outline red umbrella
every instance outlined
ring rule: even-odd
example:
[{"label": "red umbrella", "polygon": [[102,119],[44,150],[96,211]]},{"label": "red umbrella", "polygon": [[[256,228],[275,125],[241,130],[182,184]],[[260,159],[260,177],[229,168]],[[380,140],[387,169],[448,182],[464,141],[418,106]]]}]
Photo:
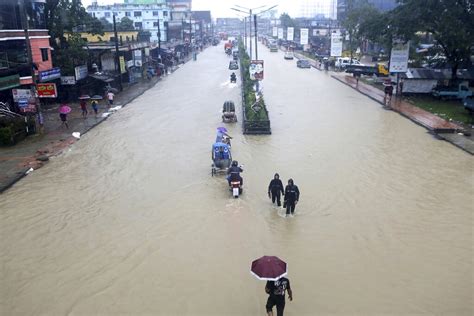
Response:
[{"label": "red umbrella", "polygon": [[276,256],[264,256],[260,258],[253,261],[251,267],[251,273],[260,280],[276,281],[287,274],[287,264]]},{"label": "red umbrella", "polygon": [[61,105],[59,109],[59,113],[63,114],[67,114],[71,112],[72,109],[69,106],[65,105]]}]

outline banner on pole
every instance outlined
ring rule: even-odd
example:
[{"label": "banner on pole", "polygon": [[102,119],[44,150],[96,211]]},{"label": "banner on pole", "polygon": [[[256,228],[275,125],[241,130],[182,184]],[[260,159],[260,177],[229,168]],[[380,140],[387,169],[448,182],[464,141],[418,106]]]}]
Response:
[{"label": "banner on pole", "polygon": [[249,71],[250,79],[253,80],[263,80],[264,76],[264,61],[262,60],[253,60],[250,62]]},{"label": "banner on pole", "polygon": [[287,40],[289,41],[293,41],[294,39],[294,28],[292,27],[288,27],[287,30]]},{"label": "banner on pole", "polygon": [[391,51],[390,62],[390,72],[399,73],[404,73],[408,71],[409,48],[409,43],[403,43],[397,42],[399,43],[394,43]]},{"label": "banner on pole", "polygon": [[273,28],[272,36],[275,37],[278,35],[278,29],[275,25]]},{"label": "banner on pole", "polygon": [[283,28],[278,28],[278,39],[283,39],[284,37]]},{"label": "banner on pole", "polygon": [[301,28],[300,31],[300,43],[301,45],[305,45],[308,44],[308,29],[306,28]]},{"label": "banner on pole", "polygon": [[332,33],[331,36],[331,47],[330,56],[334,57],[338,57],[342,56],[343,43],[342,42],[342,37],[340,33]]}]

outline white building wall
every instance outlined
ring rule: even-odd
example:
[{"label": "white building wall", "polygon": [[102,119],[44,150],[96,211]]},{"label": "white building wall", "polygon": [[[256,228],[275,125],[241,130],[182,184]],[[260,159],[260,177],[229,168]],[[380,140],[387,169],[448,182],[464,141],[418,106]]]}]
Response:
[{"label": "white building wall", "polygon": [[141,29],[145,31],[148,31],[152,34],[150,39],[153,43],[158,41],[158,27],[157,25],[158,19],[160,24],[161,42],[167,41],[166,34],[166,29],[164,23],[170,20],[171,11],[169,7],[163,4],[161,5],[143,5],[121,4],[115,4],[117,5],[103,6],[89,6],[86,10],[89,14],[99,19],[104,17],[111,23],[113,23],[113,13],[116,17],[116,22],[120,22],[123,17],[127,17],[134,22],[135,29]]}]

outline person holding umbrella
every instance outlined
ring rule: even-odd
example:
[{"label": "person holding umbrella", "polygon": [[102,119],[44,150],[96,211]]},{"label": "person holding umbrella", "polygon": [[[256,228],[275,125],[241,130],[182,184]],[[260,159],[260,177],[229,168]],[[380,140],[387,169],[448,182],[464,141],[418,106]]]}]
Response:
[{"label": "person holding umbrella", "polygon": [[275,256],[264,256],[258,259],[257,259],[252,262],[250,271],[258,280],[266,280],[265,292],[269,295],[266,305],[266,311],[268,316],[273,316],[273,307],[276,306],[277,316],[283,316],[283,313],[285,305],[285,294],[288,290],[289,300],[292,301],[293,295],[289,280],[285,277],[287,274],[287,263]]},{"label": "person holding umbrella", "polygon": [[59,115],[62,122],[61,126],[65,125],[68,130],[69,126],[68,128],[67,118],[67,113],[68,115],[71,111],[71,108],[66,104],[64,103],[60,105],[59,111]]},{"label": "person holding umbrella", "polygon": [[277,316],[283,316],[283,312],[285,307],[285,292],[288,291],[288,295],[290,302],[293,299],[292,290],[290,286],[290,282],[287,278],[283,277],[275,281],[267,281],[265,288],[265,292],[270,295],[267,300],[266,306],[267,316],[273,316],[273,307],[276,306]]}]

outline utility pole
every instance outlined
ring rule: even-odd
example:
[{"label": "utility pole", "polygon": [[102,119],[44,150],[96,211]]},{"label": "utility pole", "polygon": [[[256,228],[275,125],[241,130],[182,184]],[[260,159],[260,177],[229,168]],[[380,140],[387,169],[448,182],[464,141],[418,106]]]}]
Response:
[{"label": "utility pole", "polygon": [[258,31],[257,30],[257,16],[255,13],[254,17],[254,21],[255,37],[255,59],[258,60],[258,53],[257,42],[258,44],[257,35]]},{"label": "utility pole", "polygon": [[36,86],[37,80],[35,70],[35,66],[33,62],[32,51],[29,35],[29,31],[28,20],[26,9],[25,0],[18,4],[21,6],[21,22],[23,26],[26,44],[28,61],[30,65],[31,74],[32,78],[32,89],[31,87],[32,92],[35,97],[36,109],[38,117],[39,131],[41,135],[43,132],[43,117],[41,111],[41,104],[39,99],[37,95]]},{"label": "utility pole", "polygon": [[158,16],[157,23],[158,31],[157,35],[158,39],[158,44],[159,52],[161,55],[161,35],[160,24],[160,20]]},{"label": "utility pole", "polygon": [[247,34],[246,25],[247,21],[245,16],[244,18],[244,46],[246,51],[247,47]]},{"label": "utility pole", "polygon": [[115,56],[116,70],[118,70],[119,76],[119,90],[122,91],[123,91],[122,80],[122,75],[120,67],[119,51],[118,44],[118,37],[116,25],[116,21],[115,12],[113,15],[113,27],[114,31],[115,51]]},{"label": "utility pole", "polygon": [[181,29],[181,39],[184,45],[184,38],[185,40],[184,35],[184,18],[182,18]]},{"label": "utility pole", "polygon": [[250,47],[249,45],[250,50],[250,54],[249,55],[251,61],[252,59],[252,27],[252,11],[250,8],[249,13],[249,41]]}]

